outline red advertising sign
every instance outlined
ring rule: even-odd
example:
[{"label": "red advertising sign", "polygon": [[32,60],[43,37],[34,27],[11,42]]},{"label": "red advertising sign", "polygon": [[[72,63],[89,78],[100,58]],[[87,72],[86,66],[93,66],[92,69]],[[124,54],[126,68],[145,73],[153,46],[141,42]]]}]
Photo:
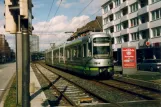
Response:
[{"label": "red advertising sign", "polygon": [[122,51],[122,64],[123,68],[136,68],[136,48],[132,47],[126,47],[124,48],[123,46]]}]

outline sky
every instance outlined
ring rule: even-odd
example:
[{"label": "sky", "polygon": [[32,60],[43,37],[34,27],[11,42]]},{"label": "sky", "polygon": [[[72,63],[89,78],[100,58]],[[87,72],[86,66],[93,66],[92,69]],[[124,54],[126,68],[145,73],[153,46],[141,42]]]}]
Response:
[{"label": "sky", "polygon": [[[64,33],[67,32],[71,32],[76,31],[76,29],[81,27],[83,26],[90,21],[95,19],[96,16],[100,16],[102,13],[100,9],[101,9],[102,4],[103,4],[108,0],[62,0],[62,3],[61,0],[32,0],[32,2],[34,6],[32,9],[32,13],[34,17],[32,21],[32,25],[34,29],[32,33],[38,35],[40,40],[39,44],[40,50],[41,51],[45,50],[49,48],[50,48],[50,43],[56,43],[56,45],[58,45],[66,41],[71,35],[70,33]],[[0,33],[5,34],[6,38],[9,43],[10,47],[15,50],[15,35],[5,32],[4,26],[5,22],[4,13],[5,8],[4,5],[3,0],[1,0],[0,3]]]}]

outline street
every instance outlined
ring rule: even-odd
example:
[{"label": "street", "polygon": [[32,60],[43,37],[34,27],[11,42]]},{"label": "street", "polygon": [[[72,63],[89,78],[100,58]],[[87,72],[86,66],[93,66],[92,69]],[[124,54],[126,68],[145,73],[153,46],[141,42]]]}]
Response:
[{"label": "street", "polygon": [[7,86],[9,83],[11,79],[16,71],[16,63],[11,63],[7,64],[1,64],[0,67],[0,101],[3,99],[1,99],[4,93],[4,91],[6,91]]}]

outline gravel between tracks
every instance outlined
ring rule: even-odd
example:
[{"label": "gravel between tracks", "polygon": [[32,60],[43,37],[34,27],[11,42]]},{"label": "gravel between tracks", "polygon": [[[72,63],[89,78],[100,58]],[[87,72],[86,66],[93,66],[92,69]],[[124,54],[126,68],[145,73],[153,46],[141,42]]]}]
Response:
[{"label": "gravel between tracks", "polygon": [[60,70],[50,67],[46,66],[48,65],[42,64],[43,66],[48,67],[48,69],[61,75],[64,77],[68,78],[71,81],[77,84],[82,86],[86,89],[90,90],[90,91],[95,93],[96,94],[101,97],[112,102],[117,102],[132,101],[142,100],[144,99],[137,97],[139,96],[129,95],[131,94],[126,94],[123,92],[116,90],[112,90],[112,88],[105,88],[93,83],[93,82],[88,81],[90,80],[85,80],[83,77],[83,79],[79,77],[63,72],[61,71],[60,73]]}]

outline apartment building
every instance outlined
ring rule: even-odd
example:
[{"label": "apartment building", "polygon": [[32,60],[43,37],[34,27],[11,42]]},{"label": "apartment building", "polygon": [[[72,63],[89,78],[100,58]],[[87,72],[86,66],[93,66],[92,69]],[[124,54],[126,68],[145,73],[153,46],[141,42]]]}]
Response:
[{"label": "apartment building", "polygon": [[104,4],[102,6],[103,31],[112,36],[114,40],[113,48],[114,52],[114,58],[118,60],[121,60],[121,47],[124,46],[131,46],[136,47],[137,51],[137,59],[151,59],[160,58],[161,60],[161,0],[106,0],[108,1]]},{"label": "apartment building", "polygon": [[11,50],[7,41],[5,37],[5,35],[1,34],[0,35],[0,63],[4,63],[10,61],[11,59]]}]

